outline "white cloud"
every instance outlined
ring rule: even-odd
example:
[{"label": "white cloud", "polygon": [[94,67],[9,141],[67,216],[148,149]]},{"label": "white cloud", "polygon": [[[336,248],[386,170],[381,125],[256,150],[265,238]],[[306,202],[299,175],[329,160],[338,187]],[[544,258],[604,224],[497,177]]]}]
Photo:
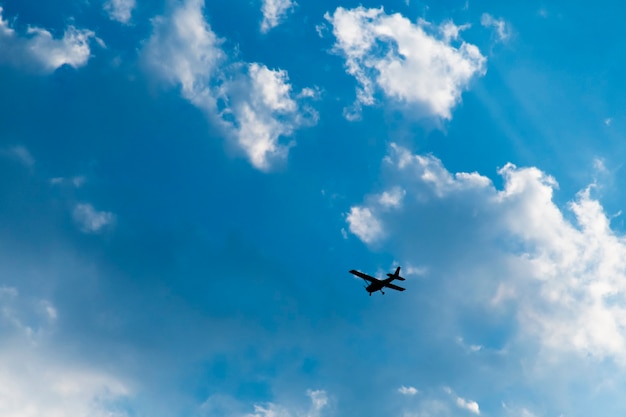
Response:
[{"label": "white cloud", "polygon": [[125,414],[115,408],[114,402],[132,394],[129,385],[120,379],[93,367],[62,358],[52,346],[51,342],[58,317],[56,309],[49,300],[31,300],[20,295],[16,289],[11,287],[10,291],[0,291],[0,404],[0,415],[10,417],[29,417],[33,416],[68,417],[92,416],[96,417],[115,416],[121,417]]},{"label": "white cloud", "polygon": [[274,161],[284,159],[292,143],[282,144],[279,139],[290,137],[297,128],[317,123],[317,113],[303,102],[312,98],[313,89],[307,88],[299,92],[293,92],[285,70],[274,70],[258,63],[229,62],[227,55],[221,48],[222,41],[213,32],[203,16],[204,0],[188,0],[172,11],[170,16],[155,18],[153,22],[154,30],[144,49],[144,55],[150,67],[163,79],[174,85],[180,85],[184,97],[203,110],[216,125],[222,128],[223,133],[241,149],[256,168],[263,170],[269,169]]},{"label": "white cloud", "polygon": [[261,25],[261,32],[265,33],[277,26],[283,21],[289,11],[293,9],[297,4],[291,0],[263,0],[262,8],[263,18]]},{"label": "white cloud", "polygon": [[288,410],[282,407],[276,405],[272,403],[269,403],[264,405],[260,405],[258,404],[254,405],[254,412],[245,415],[245,417],[290,417],[290,414]]},{"label": "white cloud", "polygon": [[211,79],[216,76],[221,64],[225,60],[225,55],[221,48],[222,41],[218,38],[204,19],[203,14],[204,0],[188,0],[174,9],[169,17],[157,17],[153,19],[153,32],[144,49],[145,56],[150,66],[159,76],[172,84],[181,86],[183,96],[198,106],[211,109],[215,108],[215,99],[208,85]]},{"label": "white cloud", "polygon": [[475,414],[479,415],[480,413],[479,406],[477,402],[475,401],[467,400],[463,398],[459,397],[456,398],[456,403],[458,407],[465,409]]},{"label": "white cloud", "polygon": [[0,287],[0,298],[5,297],[15,297],[19,294],[18,293],[17,289],[13,287],[1,286]]},{"label": "white cloud", "polygon": [[50,184],[55,185],[69,184],[76,188],[80,188],[81,187],[85,184],[86,180],[87,179],[83,176],[76,176],[68,178],[62,177],[55,177],[50,179]]},{"label": "white cloud", "polygon": [[85,65],[90,56],[89,40],[95,36],[94,32],[86,30],[80,30],[70,25],[66,30],[62,39],[54,39],[50,33],[44,29],[36,28],[29,28],[27,33],[31,36],[27,43],[30,52],[43,66],[45,70],[51,72],[63,65],[67,64],[75,68]]},{"label": "white cloud", "polygon": [[280,70],[272,70],[263,65],[254,63],[248,65],[247,77],[241,79],[239,84],[227,84],[225,88],[232,104],[229,108],[223,111],[222,116],[233,115],[236,122],[224,121],[242,149],[246,152],[251,163],[256,167],[263,170],[269,169],[272,160],[286,158],[290,144],[284,145],[279,143],[278,138],[291,136],[297,127],[316,122],[317,115],[312,113],[310,118],[301,114],[298,102],[293,98],[286,71]]},{"label": "white cloud", "polygon": [[16,145],[0,151],[0,153],[6,156],[19,162],[27,168],[32,168],[35,164],[35,159],[27,148],[21,145]]},{"label": "white cloud", "polygon": [[481,345],[473,344],[466,344],[463,338],[458,336],[457,341],[461,347],[462,346],[467,352],[474,353],[479,352],[485,348]]},{"label": "white cloud", "polygon": [[457,48],[450,43],[458,38],[458,34],[464,27],[448,22],[437,28],[422,20],[414,23],[399,14],[386,15],[382,9],[367,9],[360,7],[349,10],[339,7],[332,16],[327,13],[325,17],[332,25],[336,41],[334,50],[346,59],[346,72],[356,78],[360,86],[357,90],[357,98],[354,108],[346,113],[348,118],[358,118],[361,105],[371,105],[375,103],[375,94],[380,90],[387,97],[399,103],[408,104],[419,116],[451,119],[451,109],[460,102],[462,91],[467,89],[471,80],[486,73],[486,59],[475,45],[463,42]]},{"label": "white cloud", "polygon": [[133,11],[136,6],[136,0],[108,0],[104,5],[104,9],[109,15],[112,20],[115,20],[125,24],[129,22]]},{"label": "white cloud", "polygon": [[411,396],[413,396],[417,394],[418,392],[419,391],[415,388],[411,386],[407,387],[405,386],[401,386],[398,390],[398,392],[404,395]]},{"label": "white cloud", "polygon": [[498,37],[499,41],[506,41],[510,36],[510,30],[509,26],[502,18],[498,19],[487,13],[483,13],[481,17],[481,25],[485,27],[490,27],[494,28]]},{"label": "white cloud", "polygon": [[45,73],[50,73],[65,64],[77,68],[85,65],[89,59],[91,51],[89,44],[92,39],[99,41],[95,36],[94,32],[83,29],[78,29],[70,25],[65,31],[62,38],[56,40],[50,32],[42,28],[29,26],[25,35],[18,35],[8,22],[2,16],[3,10],[0,6],[0,49],[4,50],[0,59],[16,65],[34,68]]},{"label": "white cloud", "polygon": [[38,349],[21,347],[20,351],[5,348],[0,350],[0,414],[7,417],[56,416],[78,417],[87,415],[96,417],[121,416],[124,414],[114,412],[115,408],[109,404],[116,399],[128,395],[129,391],[123,383],[104,373],[85,367],[59,363],[41,353]]},{"label": "white cloud", "polygon": [[[311,403],[307,410],[287,408],[287,407],[274,403],[256,404],[253,407],[255,412],[246,414],[245,417],[290,417],[295,415],[305,417],[319,417],[322,410],[328,407],[329,403],[327,393],[323,390],[307,390],[307,394],[311,401]],[[231,405],[229,408],[236,408]]]},{"label": "white cloud", "polygon": [[379,202],[381,206],[386,207],[396,208],[401,206],[402,200],[407,192],[400,187],[394,187],[389,190],[382,193],[379,198]]},{"label": "white cloud", "polygon": [[380,222],[368,207],[352,207],[346,219],[349,225],[349,230],[364,242],[369,244],[383,237],[383,230]]},{"label": "white cloud", "polygon": [[73,217],[83,233],[98,233],[102,231],[113,223],[115,219],[115,215],[113,213],[104,211],[96,211],[91,204],[86,203],[76,204],[73,213]]},{"label": "white cloud", "polygon": [[6,38],[10,38],[8,37],[14,36],[15,32],[11,27],[8,21],[3,19],[2,15],[3,9],[0,5],[0,35],[3,39]]},{"label": "white cloud", "polygon": [[[538,417],[534,413],[523,407],[521,408],[514,408],[509,406],[505,403],[502,403],[502,407],[505,411],[507,416],[516,417]],[[562,413],[559,417],[563,417]]]},{"label": "white cloud", "polygon": [[347,219],[351,232],[366,242],[387,245],[397,258],[419,263],[427,259],[431,275],[464,276],[456,285],[467,302],[495,311],[507,305],[514,305],[521,338],[540,343],[545,352],[571,352],[582,358],[612,359],[626,366],[626,305],[623,301],[626,296],[626,238],[611,230],[610,221],[599,202],[591,197],[591,187],[580,191],[567,206],[573,221],[554,203],[553,194],[557,186],[555,179],[536,168],[519,168],[509,163],[499,170],[505,184],[499,191],[489,179],[479,174],[451,173],[434,156],[412,155],[401,147],[393,146],[384,166],[391,181],[385,188],[400,186],[407,192],[402,207],[381,209],[377,193],[365,198],[365,203],[353,207]]},{"label": "white cloud", "polygon": [[459,26],[455,25],[452,21],[447,21],[440,25],[439,29],[443,38],[443,42],[449,43],[450,41],[457,40],[461,31],[471,28],[471,24],[467,24]]},{"label": "white cloud", "polygon": [[307,390],[307,394],[311,401],[311,407],[308,414],[308,417],[318,416],[321,411],[329,405],[329,399],[327,394],[325,390]]},{"label": "white cloud", "polygon": [[321,93],[319,89],[320,88],[309,88],[307,87],[302,89],[300,93],[298,94],[297,98],[309,98],[316,99],[316,100],[320,99]]},{"label": "white cloud", "polygon": [[[407,276],[415,276],[420,277],[424,276],[428,274],[428,268],[424,266],[417,266],[411,265],[410,263],[402,266],[402,275],[406,277]],[[398,262],[393,263],[398,265]]]}]

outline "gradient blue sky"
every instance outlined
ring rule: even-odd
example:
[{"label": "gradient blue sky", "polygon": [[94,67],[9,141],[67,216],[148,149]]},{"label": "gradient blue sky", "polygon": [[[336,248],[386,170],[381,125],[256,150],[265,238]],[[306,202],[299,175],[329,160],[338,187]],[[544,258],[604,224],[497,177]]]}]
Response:
[{"label": "gradient blue sky", "polygon": [[[623,211],[626,109],[625,56],[620,35],[625,7],[618,2],[385,1],[264,1],[0,0],[0,415],[11,417],[54,416],[324,417],[339,416],[440,417],[456,416],[531,417],[623,416],[626,411],[626,247]],[[402,264],[407,292],[368,296],[349,268],[380,275]]]}]

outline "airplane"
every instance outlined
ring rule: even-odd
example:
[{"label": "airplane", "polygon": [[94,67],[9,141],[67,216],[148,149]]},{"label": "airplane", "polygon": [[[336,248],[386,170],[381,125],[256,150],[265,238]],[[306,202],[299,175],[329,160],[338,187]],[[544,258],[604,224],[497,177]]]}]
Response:
[{"label": "airplane", "polygon": [[395,273],[387,273],[388,278],[381,280],[368,275],[356,270],[350,270],[349,272],[354,275],[361,278],[367,282],[369,282],[369,286],[365,287],[371,297],[372,293],[380,290],[384,296],[383,288],[387,287],[399,291],[403,291],[406,289],[395,285],[390,282],[396,279],[403,281],[406,279],[399,275],[401,267],[397,267]]}]

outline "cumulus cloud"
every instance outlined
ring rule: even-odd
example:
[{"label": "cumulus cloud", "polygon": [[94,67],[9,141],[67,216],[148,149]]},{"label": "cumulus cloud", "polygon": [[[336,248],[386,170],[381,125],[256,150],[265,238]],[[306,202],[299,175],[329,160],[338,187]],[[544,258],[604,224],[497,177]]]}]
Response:
[{"label": "cumulus cloud", "polygon": [[401,187],[406,191],[403,205],[395,207],[380,204],[380,193],[367,196],[363,204],[353,206],[347,219],[351,232],[368,244],[373,242],[388,245],[398,259],[417,260],[428,259],[430,274],[457,274],[466,278],[456,284],[462,292],[475,291],[463,297],[467,301],[496,310],[514,302],[521,337],[536,341],[551,352],[570,352],[583,357],[608,358],[626,366],[626,305],[623,301],[626,296],[626,238],[611,229],[610,221],[599,202],[591,196],[592,186],[581,190],[567,206],[567,213],[554,202],[553,195],[558,185],[555,179],[535,167],[520,168],[508,163],[498,171],[503,179],[503,189],[497,189],[489,179],[477,173],[451,173],[433,155],[414,155],[402,147],[393,144],[384,165],[392,179],[386,188]]},{"label": "cumulus cloud", "polygon": [[490,27],[494,28],[499,41],[506,41],[510,36],[510,29],[508,24],[502,19],[498,19],[487,13],[483,13],[481,17],[481,25],[485,27]]},{"label": "cumulus cloud", "polygon": [[[374,105],[376,93],[380,91],[388,98],[408,105],[421,116],[450,119],[452,108],[460,102],[462,92],[468,88],[471,80],[486,73],[486,59],[475,45],[458,40],[459,33],[464,27],[448,22],[436,27],[423,20],[414,23],[398,13],[387,15],[382,8],[376,9],[357,8],[348,10],[340,7],[331,15],[327,13],[325,17],[333,25],[333,34],[337,38],[333,50],[345,58],[347,73],[355,77],[359,85],[355,105],[345,114],[349,119],[358,118],[361,105]],[[457,48],[452,42],[461,43]]]},{"label": "cumulus cloud", "polygon": [[[277,140],[281,137],[290,137],[297,127],[313,123],[316,119],[316,114],[310,113],[303,115],[297,101],[293,96],[286,71],[280,70],[272,70],[261,64],[253,63],[247,65],[247,77],[242,77],[238,84],[226,84],[226,91],[232,104],[222,112],[223,122],[227,125],[229,130],[236,138],[239,145],[246,153],[252,164],[259,169],[268,169],[273,159],[286,158],[290,144],[282,144]],[[230,115],[234,117],[234,122],[227,121]]]},{"label": "cumulus cloud", "polygon": [[203,16],[204,0],[189,0],[173,9],[169,16],[158,17],[153,20],[154,31],[144,48],[144,55],[147,63],[160,77],[172,85],[180,85],[182,96],[206,112],[209,118],[245,153],[252,165],[261,170],[268,170],[274,161],[284,159],[292,143],[282,143],[280,139],[290,137],[297,128],[317,123],[317,113],[306,103],[314,89],[306,88],[300,92],[294,92],[285,70],[271,69],[260,63],[231,62],[222,48],[222,43]]},{"label": "cumulus cloud", "polygon": [[87,233],[98,233],[102,231],[113,223],[115,219],[115,215],[113,213],[104,211],[97,211],[91,204],[85,203],[81,203],[76,205],[73,211],[73,217],[82,232]]},{"label": "cumulus cloud", "polygon": [[104,10],[108,13],[110,18],[125,24],[129,22],[131,18],[132,12],[136,6],[136,0],[108,0],[104,5]]},{"label": "cumulus cloud", "polygon": [[50,32],[42,28],[29,26],[25,34],[21,35],[16,32],[2,15],[3,10],[0,6],[0,47],[3,51],[0,60],[17,66],[31,68],[45,73],[49,73],[64,65],[68,65],[77,68],[85,65],[89,59],[91,51],[90,46],[91,40],[101,41],[95,37],[95,33],[89,30],[77,28],[71,25],[67,27],[61,39],[55,38]]},{"label": "cumulus cloud", "polygon": [[288,12],[296,6],[295,2],[291,0],[263,0],[262,8],[263,18],[261,25],[261,32],[265,33],[279,25],[286,16]]}]

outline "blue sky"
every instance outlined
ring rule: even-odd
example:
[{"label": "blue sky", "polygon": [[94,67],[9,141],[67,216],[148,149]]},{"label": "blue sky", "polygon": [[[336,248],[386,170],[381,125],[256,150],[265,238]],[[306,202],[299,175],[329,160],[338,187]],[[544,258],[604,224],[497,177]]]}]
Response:
[{"label": "blue sky", "polygon": [[[0,415],[13,417],[52,416],[328,417],[337,416],[462,417],[622,416],[626,410],[626,246],[622,193],[625,113],[624,54],[620,34],[623,7],[620,3],[419,1],[352,2],[269,0],[224,2],[116,0],[0,1]],[[380,275],[402,266],[407,292],[368,295],[348,269]]]}]

